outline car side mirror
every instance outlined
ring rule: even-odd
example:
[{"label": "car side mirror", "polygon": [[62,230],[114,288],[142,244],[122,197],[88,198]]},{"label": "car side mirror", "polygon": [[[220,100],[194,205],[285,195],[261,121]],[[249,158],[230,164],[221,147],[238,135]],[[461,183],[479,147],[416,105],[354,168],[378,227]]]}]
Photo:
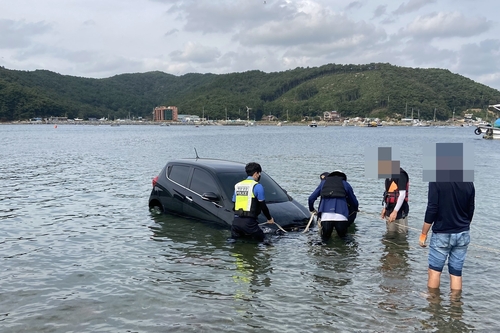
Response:
[{"label": "car side mirror", "polygon": [[219,196],[216,194],[212,192],[207,192],[202,194],[202,198],[203,200],[212,202],[217,201],[219,200]]}]

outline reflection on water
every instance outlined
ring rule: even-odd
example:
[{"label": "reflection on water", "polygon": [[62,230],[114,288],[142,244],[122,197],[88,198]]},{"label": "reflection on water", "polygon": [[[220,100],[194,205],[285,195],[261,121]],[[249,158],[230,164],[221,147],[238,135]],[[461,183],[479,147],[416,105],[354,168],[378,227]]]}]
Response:
[{"label": "reflection on water", "polygon": [[[197,128],[188,126],[60,126],[56,128],[41,126],[0,126],[0,142],[5,143],[0,151],[0,332],[250,332],[310,332],[441,332],[495,331],[499,326],[497,315],[500,310],[497,260],[499,220],[492,212],[500,199],[499,192],[486,190],[500,178],[500,142],[470,138],[462,129],[426,130],[424,141],[421,128],[381,128],[374,130],[333,127],[312,129],[299,126],[231,128],[219,126]],[[149,212],[147,203],[152,179],[171,158],[194,157],[194,146],[202,157],[214,157],[244,162],[255,160],[292,196],[304,205],[317,184],[317,174],[338,168],[346,172],[360,202],[360,212],[347,242],[335,236],[323,245],[315,229],[310,233],[291,232],[272,238],[272,246],[261,246],[255,241],[228,243],[229,230],[197,221]],[[476,213],[471,228],[472,242],[466,263],[465,294],[456,301],[445,295],[430,297],[427,292],[427,251],[418,246],[418,237],[425,209],[426,183],[422,182],[421,147],[422,142],[473,142],[477,155],[476,162]],[[385,223],[379,219],[381,180],[367,180],[364,175],[364,146],[388,147],[401,142],[400,157],[411,178],[409,226],[413,228],[400,239],[385,235]],[[246,145],[249,136],[260,138],[265,145]],[[322,146],[322,152],[310,150],[321,142],[341,143]],[[324,152],[332,155],[331,161],[320,158]],[[235,151],[232,146],[246,146],[245,151]]]},{"label": "reflection on water", "polygon": [[233,280],[236,285],[234,299],[251,300],[255,294],[259,293],[263,288],[271,287],[271,278],[268,276],[271,271],[271,266],[270,254],[265,245],[256,246],[255,244],[249,243],[240,243],[235,244],[229,251],[234,259],[234,263]]},{"label": "reflection on water", "polygon": [[446,295],[442,295],[439,289],[429,289],[427,296],[428,306],[422,310],[430,315],[428,319],[422,320],[422,325],[424,329],[431,329],[435,332],[446,333],[462,333],[475,331],[473,326],[464,322],[463,319],[463,313],[464,315],[462,296],[461,292],[450,292]]},{"label": "reflection on water", "polygon": [[410,249],[408,241],[408,235],[405,233],[393,233],[387,232],[382,239],[382,242],[384,246],[383,252],[380,260],[381,264],[381,271],[383,275],[387,280],[396,279],[403,281],[405,280],[411,272],[411,268],[408,259],[408,252]]},{"label": "reflection on water", "polygon": [[356,260],[357,254],[357,244],[355,240],[355,225],[351,225],[349,229],[347,237],[341,238],[337,235],[335,230],[333,230],[332,237],[324,243],[321,239],[320,232],[316,227],[311,234],[309,243],[309,251],[313,260],[313,264],[317,267],[317,271],[313,275],[314,281],[323,286],[326,294],[331,292],[335,293],[337,288],[351,284],[354,269],[358,264]]},{"label": "reflection on water", "polygon": [[[396,332],[409,330],[418,325],[417,315],[411,315],[410,312],[414,307],[414,303],[410,300],[415,297],[414,286],[412,279],[413,274],[409,258],[410,247],[407,233],[386,232],[381,240],[383,246],[381,255],[379,260],[380,264],[379,268],[380,274],[379,287],[382,293],[378,302],[378,308],[383,311],[398,316],[399,322],[391,329],[386,330]],[[385,222],[383,224],[385,229]]]}]

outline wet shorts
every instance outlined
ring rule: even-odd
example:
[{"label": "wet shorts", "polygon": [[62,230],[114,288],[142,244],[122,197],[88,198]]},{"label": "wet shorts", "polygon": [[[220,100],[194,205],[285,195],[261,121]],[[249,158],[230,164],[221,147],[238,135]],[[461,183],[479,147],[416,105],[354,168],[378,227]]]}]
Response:
[{"label": "wet shorts", "polygon": [[469,231],[463,231],[465,232],[448,234],[442,233],[432,233],[430,241],[430,247],[428,261],[430,269],[437,271],[442,272],[447,258],[448,260],[448,270],[451,275],[458,276],[462,276],[462,270],[466,255],[468,246],[470,242],[470,236]]}]

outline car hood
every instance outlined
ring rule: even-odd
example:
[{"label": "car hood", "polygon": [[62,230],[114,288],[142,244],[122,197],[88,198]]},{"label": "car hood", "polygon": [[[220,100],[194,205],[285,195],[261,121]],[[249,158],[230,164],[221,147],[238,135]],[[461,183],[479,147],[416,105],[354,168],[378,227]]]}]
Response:
[{"label": "car hood", "polygon": [[[306,226],[310,217],[310,214],[305,207],[298,203],[298,202],[294,200],[292,201],[277,203],[266,203],[273,218],[275,222],[284,228],[302,227]],[[259,222],[266,222],[266,218],[263,214],[259,214]]]}]

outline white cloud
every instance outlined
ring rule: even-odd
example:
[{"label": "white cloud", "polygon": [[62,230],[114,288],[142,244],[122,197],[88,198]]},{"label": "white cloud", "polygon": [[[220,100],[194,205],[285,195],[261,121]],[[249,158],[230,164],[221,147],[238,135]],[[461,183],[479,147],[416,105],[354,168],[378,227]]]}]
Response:
[{"label": "white cloud", "polygon": [[325,0],[253,0],[221,0],[215,1],[193,0],[94,0],[78,1],[46,0],[42,1],[16,0],[3,7],[0,13],[0,66],[21,70],[46,69],[63,74],[91,77],[107,77],[122,73],[159,70],[177,75],[194,72],[219,74],[252,70],[280,71],[301,67],[321,66],[328,63],[361,64],[381,62],[402,66],[445,68],[480,82],[500,88],[499,42],[500,25],[495,24],[500,7],[500,2],[459,0],[411,0],[396,2]]},{"label": "white cloud", "polygon": [[433,13],[423,16],[418,16],[414,21],[409,24],[407,28],[403,30],[402,34],[406,36],[410,36],[417,39],[429,39],[455,37],[469,37],[478,35],[489,30],[493,23],[482,17],[466,17],[461,13],[455,11],[450,13],[441,12],[437,13]]},{"label": "white cloud", "polygon": [[374,25],[363,22],[356,22],[343,15],[324,13],[307,14],[301,13],[284,22],[278,21],[272,21],[260,26],[242,32],[233,39],[240,41],[241,45],[254,46],[268,45],[271,46],[300,46],[300,48],[306,47],[311,44],[342,44],[347,42],[352,43],[356,41],[362,41],[364,36],[378,40],[385,37],[385,33],[381,29],[377,29]]},{"label": "white cloud", "polygon": [[425,6],[436,2],[436,0],[411,0],[406,3],[400,5],[393,13],[397,15],[406,14],[411,13],[417,11],[423,7]]},{"label": "white cloud", "polygon": [[459,51],[459,60],[455,70],[462,73],[467,76],[474,75],[474,74],[486,77],[495,77],[492,73],[500,72],[500,40],[496,39],[489,40],[485,40],[476,45],[476,43],[463,45]]},{"label": "white cloud", "polygon": [[41,22],[31,22],[17,21],[6,19],[0,19],[0,49],[29,47],[32,42],[33,42],[34,36],[46,33],[52,29],[47,23]]},{"label": "white cloud", "polygon": [[184,61],[191,62],[203,63],[215,61],[220,56],[220,52],[215,47],[211,47],[205,46],[199,43],[188,42],[182,51],[175,51],[170,54],[172,60],[180,62]]},{"label": "white cloud", "polygon": [[177,29],[173,29],[169,30],[169,31],[165,33],[165,36],[169,36],[179,32],[179,30]]},{"label": "white cloud", "polygon": [[379,5],[375,10],[373,16],[375,18],[383,16],[385,13],[386,15],[387,5]]},{"label": "white cloud", "polygon": [[345,9],[348,10],[357,10],[362,8],[363,6],[363,4],[359,1],[355,1],[348,4]]}]

